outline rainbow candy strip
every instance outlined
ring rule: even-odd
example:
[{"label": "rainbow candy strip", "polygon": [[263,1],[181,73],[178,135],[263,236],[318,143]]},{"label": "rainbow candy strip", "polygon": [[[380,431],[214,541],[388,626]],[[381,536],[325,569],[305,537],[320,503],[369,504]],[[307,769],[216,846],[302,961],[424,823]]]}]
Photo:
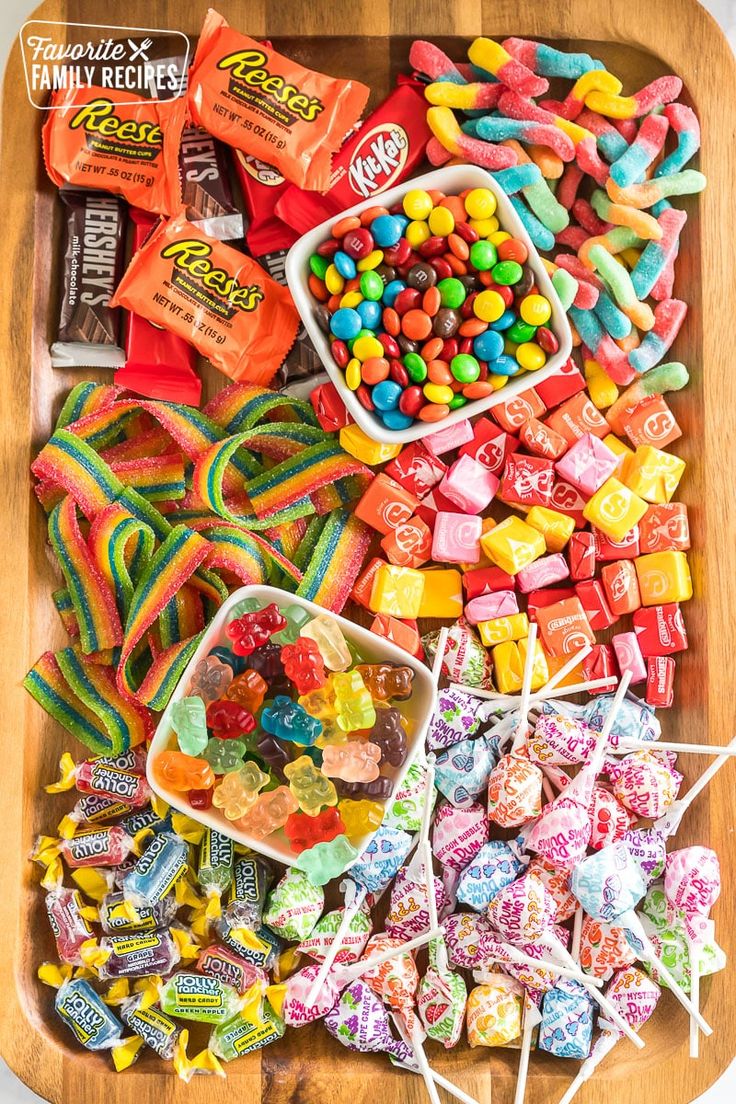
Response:
[{"label": "rainbow candy strip", "polygon": [[156,625],[161,650],[165,650],[175,644],[179,644],[200,633],[204,628],[205,624],[203,604],[201,593],[191,586],[185,584],[173,596],[161,612]]},{"label": "rainbow candy strip", "polygon": [[167,455],[114,461],[111,465],[111,469],[124,485],[135,489],[150,502],[182,499],[185,494],[185,481],[184,464],[180,454]]},{"label": "rainbow candy strip", "polygon": [[[348,598],[354,581],[370,545],[372,537],[368,526],[345,509],[330,514],[321,532],[303,579],[297,590],[297,594],[333,611],[341,610]],[[344,564],[346,570],[334,571],[334,563]]]},{"label": "rainbow candy strip", "polygon": [[91,653],[120,645],[123,640],[122,628],[112,590],[99,569],[79,528],[74,500],[69,495],[51,512],[48,529],[50,542],[59,561],[69,592],[79,629],[81,646],[84,653]]},{"label": "rainbow candy strip", "polygon": [[68,395],[58,417],[55,428],[57,430],[65,428],[71,424],[88,415],[105,409],[112,405],[120,393],[120,389],[114,385],[93,383],[88,380],[75,386]]},{"label": "rainbow candy strip", "polygon": [[111,672],[106,668],[85,662],[75,649],[67,648],[55,655],[49,651],[41,656],[24,680],[24,686],[39,704],[72,734],[96,754],[105,755],[117,755],[142,742],[153,730],[153,721],[147,709],[118,692]]},{"label": "rainbow candy strip", "polygon": [[135,517],[118,503],[113,503],[98,514],[90,528],[89,547],[100,570],[115,592],[117,606],[123,617],[127,616],[135,585],[144,566],[154,553],[155,535],[150,526]]},{"label": "rainbow candy strip", "polygon": [[274,515],[289,511],[292,517],[302,516],[315,510],[309,496],[319,489],[353,476],[359,477],[359,486],[363,491],[373,476],[369,469],[342,450],[337,441],[326,438],[319,443],[309,447],[247,483],[246,492],[257,517],[261,519],[270,518],[272,524]]},{"label": "rainbow candy strip", "polygon": [[32,473],[41,480],[57,484],[74,499],[86,517],[91,519],[104,507],[118,498],[123,489],[123,485],[112,472],[109,467],[88,444],[66,429],[54,433],[31,466]]}]

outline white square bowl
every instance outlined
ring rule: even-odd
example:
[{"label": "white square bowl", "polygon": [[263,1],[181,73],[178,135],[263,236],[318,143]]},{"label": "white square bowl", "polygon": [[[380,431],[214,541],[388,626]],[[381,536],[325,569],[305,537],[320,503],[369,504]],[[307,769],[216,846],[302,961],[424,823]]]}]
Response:
[{"label": "white square bowl", "polygon": [[[214,829],[257,852],[287,865],[292,865],[298,857],[290,848],[287,838],[281,830],[261,840],[236,827],[215,807],[205,810],[192,810],[182,794],[167,789],[153,776],[152,765],[154,758],[166,749],[179,747],[170,721],[173,704],[185,697],[194,668],[216,645],[229,643],[225,635],[225,627],[233,607],[246,598],[256,598],[265,605],[275,602],[280,606],[299,605],[315,616],[329,612],[314,603],[275,587],[251,585],[238,589],[225,601],[205,631],[202,640],[182,675],[162,716],[151,743],[147,763],[147,777],[152,790],[173,807],[185,813],[195,821]],[[423,746],[427,728],[436,703],[436,688],[430,672],[425,665],[392,643],[338,615],[330,613],[341,629],[346,639],[356,646],[367,662],[389,662],[410,667],[414,671],[413,691],[410,700],[398,704],[406,721],[408,753],[405,763],[399,768],[390,768],[386,773],[394,782],[393,794],[399,788],[416,753]],[[354,843],[360,852],[367,845],[374,833],[370,833]],[[385,803],[390,806],[392,797]]]},{"label": "white square bowl", "polygon": [[[333,382],[353,419],[370,438],[383,443],[402,444],[414,441],[470,418],[508,400],[551,376],[570,357],[572,338],[569,322],[538,253],[509,199],[486,170],[472,165],[455,165],[435,170],[355,205],[332,217],[304,235],[291,248],[286,259],[286,276],[288,285],[302,320],[328,375]],[[539,291],[549,300],[552,309],[551,326],[559,342],[559,349],[542,368],[532,372],[523,371],[504,386],[485,398],[469,402],[439,422],[429,423],[418,421],[404,430],[390,430],[379,418],[364,408],[345,382],[344,374],[332,356],[328,337],[316,321],[317,305],[308,287],[309,259],[320,244],[331,236],[330,227],[342,217],[358,214],[378,204],[390,208],[401,200],[410,189],[440,190],[449,196],[477,186],[490,189],[496,197],[499,220],[503,228],[525,244],[529,253],[527,263],[533,271]]]}]

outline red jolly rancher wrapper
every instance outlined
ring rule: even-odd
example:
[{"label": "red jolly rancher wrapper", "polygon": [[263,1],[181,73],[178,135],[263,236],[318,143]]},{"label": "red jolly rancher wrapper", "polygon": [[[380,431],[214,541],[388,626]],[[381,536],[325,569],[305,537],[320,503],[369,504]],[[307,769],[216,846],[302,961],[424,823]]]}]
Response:
[{"label": "red jolly rancher wrapper", "polygon": [[[126,363],[116,374],[115,383],[136,393],[151,398],[198,406],[201,396],[201,382],[195,372],[196,354],[194,347],[182,338],[150,322],[136,313],[128,313],[126,331]],[[146,212],[134,208],[129,212],[134,229],[133,236],[134,253],[141,248],[157,220]]]},{"label": "red jolly rancher wrapper", "polygon": [[287,179],[301,187],[325,191],[330,185],[331,158],[362,114],[370,89],[356,81],[334,78],[309,69],[229,27],[223,17],[210,8],[204,22],[189,79],[189,110],[194,121],[221,140],[274,165]]},{"label": "red jolly rancher wrapper", "polygon": [[117,289],[112,305],[120,305],[188,341],[217,368],[232,379],[266,386],[279,368],[295,339],[299,317],[288,290],[272,280],[254,260],[202,232],[181,214],[157,227],[134,257]]},{"label": "red jolly rancher wrapper", "polygon": [[305,233],[324,221],[333,217],[360,201],[376,196],[414,174],[424,159],[426,145],[431,136],[426,120],[426,107],[421,83],[411,78],[404,78],[344,144],[334,158],[328,191],[322,195],[291,186],[278,195],[275,213],[299,234]]}]

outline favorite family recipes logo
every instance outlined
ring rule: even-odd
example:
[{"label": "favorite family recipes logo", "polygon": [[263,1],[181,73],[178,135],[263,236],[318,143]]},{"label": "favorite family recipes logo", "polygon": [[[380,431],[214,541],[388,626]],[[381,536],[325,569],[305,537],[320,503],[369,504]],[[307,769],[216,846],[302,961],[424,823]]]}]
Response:
[{"label": "favorite family recipes logo", "polygon": [[190,53],[189,38],[180,31],[147,28],[31,20],[22,27],[19,36],[28,96],[34,108],[50,110],[50,93],[71,88],[100,87],[156,101],[182,96],[186,89],[186,76]]}]

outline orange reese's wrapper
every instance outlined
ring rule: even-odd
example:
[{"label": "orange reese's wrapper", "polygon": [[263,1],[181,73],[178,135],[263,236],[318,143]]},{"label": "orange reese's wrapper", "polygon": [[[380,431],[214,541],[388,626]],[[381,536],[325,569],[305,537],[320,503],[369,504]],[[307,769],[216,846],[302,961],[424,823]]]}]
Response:
[{"label": "orange reese's wrapper", "polygon": [[192,343],[202,355],[229,378],[266,386],[281,365],[296,336],[299,317],[288,290],[271,279],[257,263],[239,251],[211,237],[187,221],[183,213],[157,227],[134,256],[111,301]]},{"label": "orange reese's wrapper", "polygon": [[69,185],[86,189],[101,189],[123,197],[130,204],[155,214],[174,215],[182,206],[179,167],[179,148],[186,110],[186,99],[181,97],[163,102],[154,102],[121,91],[91,86],[59,90],[51,97],[52,108],[43,127],[43,151],[48,175],[57,186]]},{"label": "orange reese's wrapper", "polygon": [[224,142],[276,167],[285,178],[305,190],[326,191],[330,185],[331,158],[358,120],[367,101],[370,89],[356,81],[334,78],[306,68],[274,50],[229,27],[223,17],[211,9],[205,19],[189,78],[189,111],[195,122]]}]

